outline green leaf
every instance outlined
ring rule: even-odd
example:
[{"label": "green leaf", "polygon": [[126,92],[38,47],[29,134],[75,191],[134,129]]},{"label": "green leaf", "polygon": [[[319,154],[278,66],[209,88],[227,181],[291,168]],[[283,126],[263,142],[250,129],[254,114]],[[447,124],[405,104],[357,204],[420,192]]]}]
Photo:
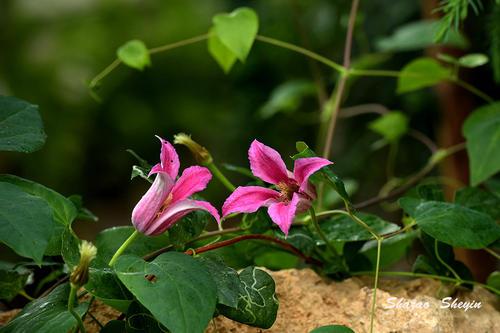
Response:
[{"label": "green leaf", "polygon": [[231,307],[236,308],[238,303],[239,294],[241,294],[241,283],[237,272],[233,269],[225,264],[223,260],[219,256],[210,254],[202,257],[201,256],[194,258],[202,263],[210,274],[217,287],[217,294],[218,304],[222,304]]},{"label": "green leaf", "polygon": [[15,268],[13,264],[9,265],[3,265],[3,262],[0,268],[0,298],[9,302],[21,291],[23,290],[29,277],[31,273],[28,269],[21,267]]},{"label": "green leaf", "polygon": [[445,202],[429,201],[424,201],[412,198],[404,197],[399,200],[400,205],[409,215],[413,217],[420,228],[427,234],[440,241],[453,246],[474,249],[479,249],[485,247],[499,238],[500,238],[500,228],[491,217],[483,213],[458,205]]},{"label": "green leaf", "polygon": [[[321,228],[324,232],[329,240],[338,241],[343,241],[347,242],[352,241],[369,240],[374,238],[368,231],[353,220],[348,216],[342,215],[338,215],[320,223]],[[386,221],[375,215],[360,213],[355,214],[377,233],[380,234],[390,233],[399,229],[397,225]]]},{"label": "green leaf", "polygon": [[133,302],[127,311],[125,325],[126,327],[122,330],[116,332],[119,333],[125,332],[130,333],[162,333],[169,332],[164,326],[160,324],[146,308],[137,302]]},{"label": "green leaf", "polygon": [[213,17],[214,31],[223,45],[235,54],[240,61],[245,62],[257,34],[259,24],[258,17],[254,10],[245,7],[237,9],[230,13],[219,14]]},{"label": "green leaf", "polygon": [[466,139],[466,146],[469,157],[471,173],[470,180],[472,186],[476,186],[500,170],[500,102],[496,102],[482,107],[474,111],[465,121],[463,127],[463,133]]},{"label": "green leaf", "polygon": [[292,80],[283,83],[274,88],[268,101],[260,108],[259,113],[262,118],[267,119],[280,112],[289,113],[296,111],[300,106],[305,97],[314,96],[317,90],[316,85],[312,82],[308,80]]},{"label": "green leaf", "polygon": [[146,262],[138,257],[129,255],[121,256],[115,264],[115,269],[119,278],[138,300],[143,305],[151,312],[156,319],[164,325],[173,333],[195,333],[204,331],[214,312],[217,298],[216,286],[212,278],[203,265],[188,255],[176,252],[168,252],[159,256],[150,263]]},{"label": "green leaf", "polygon": [[0,182],[10,183],[20,188],[27,193],[42,199],[49,205],[52,210],[55,221],[65,226],[69,226],[74,220],[78,214],[78,211],[72,201],[55,191],[35,182],[12,175],[0,175]]},{"label": "green leaf", "polygon": [[[381,259],[380,264],[382,268],[388,267],[396,263],[407,254],[410,249],[413,242],[417,236],[417,231],[399,234],[383,240],[381,250]],[[373,240],[365,243],[362,247],[359,252],[368,258],[372,264],[372,267],[375,267],[377,254],[377,242]]]},{"label": "green leaf", "polygon": [[459,58],[458,60],[458,64],[463,67],[472,68],[478,67],[488,63],[489,59],[486,55],[478,53],[474,54],[471,54],[465,55]]},{"label": "green leaf", "polygon": [[312,234],[305,228],[292,228],[286,237],[281,231],[275,230],[274,232],[274,236],[283,240],[289,243],[298,249],[304,254],[310,256],[314,251],[316,246],[316,242]]},{"label": "green leaf", "polygon": [[44,144],[46,139],[46,135],[43,128],[43,124],[38,110],[38,106],[29,103],[14,97],[0,96],[0,151],[13,151],[26,153],[30,153],[39,150]]},{"label": "green leaf", "polygon": [[452,74],[450,69],[444,67],[435,60],[431,58],[418,58],[406,65],[401,71],[398,81],[397,93],[401,94],[432,86],[444,80],[450,79]]},{"label": "green leaf", "polygon": [[131,177],[130,178],[131,180],[139,176],[139,177],[144,179],[150,183],[153,183],[153,181],[149,176],[150,169],[151,168],[147,169],[140,166],[134,165],[132,167]]},{"label": "green leaf", "polygon": [[97,216],[88,209],[83,206],[83,200],[81,196],[79,195],[72,195],[67,198],[73,203],[77,211],[77,214],[76,219],[86,221],[96,222],[99,220]]},{"label": "green leaf", "polygon": [[215,60],[220,66],[227,75],[238,58],[229,48],[224,45],[218,36],[215,32],[213,28],[209,30],[208,48],[209,52]]},{"label": "green leaf", "polygon": [[[404,25],[397,28],[391,36],[376,41],[376,48],[381,51],[391,52],[410,51],[420,50],[436,44],[433,37],[439,28],[439,22],[430,20],[421,20],[423,21],[412,22]],[[443,41],[440,45],[447,45],[462,49],[466,49],[469,43],[464,36],[457,31],[451,31],[447,40]]]},{"label": "green leaf", "polygon": [[198,210],[191,213],[184,217],[170,228],[168,231],[168,236],[170,241],[174,246],[181,247],[185,245],[189,241],[190,241],[201,234],[207,225],[209,221],[213,219],[209,213],[205,211]]},{"label": "green leaf", "polygon": [[500,198],[491,193],[485,191],[478,188],[471,187],[467,187],[459,190],[455,193],[455,203],[490,215],[493,219],[498,220],[500,219]]},{"label": "green leaf", "polygon": [[355,333],[353,330],[345,326],[341,325],[326,325],[328,326],[324,326],[313,329],[310,333]]},{"label": "green leaf", "polygon": [[[343,181],[336,174],[333,170],[333,166],[326,166],[317,172],[312,178],[317,175],[321,175],[334,189],[341,197],[347,204],[350,200],[346,190]],[[317,156],[314,151],[309,148],[306,143],[302,142],[297,142],[296,145],[297,150],[299,153],[291,157],[295,160],[299,158],[313,157]]]},{"label": "green leaf", "polygon": [[4,182],[0,182],[0,240],[11,248],[18,254],[24,257],[32,258],[36,262],[40,264],[42,261],[43,255],[53,234],[54,228],[54,223],[51,210],[45,201],[37,197],[24,192],[20,187]]},{"label": "green leaf", "polygon": [[276,297],[275,290],[275,283],[271,276],[262,270],[255,267],[246,267],[239,275],[241,282],[243,286],[237,309],[232,308],[225,306],[219,306],[218,309],[220,313],[229,318],[238,322],[261,328],[270,328],[273,324],[276,318],[279,303]]},{"label": "green leaf", "polygon": [[394,111],[385,114],[373,121],[369,123],[369,128],[375,132],[383,136],[387,141],[392,142],[398,141],[408,130],[408,124],[409,120],[402,112]]},{"label": "green leaf", "polygon": [[490,286],[499,290],[500,290],[500,271],[494,271],[488,276],[486,284]]},{"label": "green leaf", "polygon": [[279,250],[269,251],[256,256],[255,255],[254,262],[258,267],[264,267],[272,270],[276,270],[289,269],[296,268],[300,261],[298,257],[290,253]]},{"label": "green leaf", "polygon": [[[72,315],[67,309],[68,298],[70,289],[69,284],[63,284],[54,289],[49,295],[35,300],[30,303],[12,320],[6,325],[0,328],[0,333],[32,332],[41,333],[66,333],[77,325],[76,319]],[[81,303],[75,307],[75,311],[81,316],[85,313],[88,307],[88,303]]]},{"label": "green leaf", "polygon": [[146,46],[143,41],[137,40],[131,40],[126,43],[117,49],[117,58],[130,67],[140,70],[142,70],[146,67],[151,65],[150,57],[149,52]]}]

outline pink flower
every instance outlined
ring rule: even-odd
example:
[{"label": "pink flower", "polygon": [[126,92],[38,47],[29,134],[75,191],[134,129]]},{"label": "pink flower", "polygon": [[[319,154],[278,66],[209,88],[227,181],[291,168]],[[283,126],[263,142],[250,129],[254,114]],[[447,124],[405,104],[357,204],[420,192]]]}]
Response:
[{"label": "pink flower", "polygon": [[176,180],[180,165],[178,156],[173,146],[167,141],[159,137],[162,146],[160,158],[161,162],[154,166],[151,170],[150,175],[156,174],[156,178],[150,188],[137,204],[132,213],[132,222],[138,231],[147,235],[158,235],[164,232],[184,216],[193,211],[198,210],[203,210],[208,211],[220,224],[220,218],[216,209],[209,202],[189,199],[192,194],[199,192],[205,189],[212,176],[208,169],[200,166],[193,166],[185,169],[180,177]]},{"label": "pink flower", "polygon": [[268,183],[275,185],[276,190],[257,186],[248,186],[238,187],[226,200],[222,208],[224,217],[232,213],[251,213],[256,211],[261,207],[268,207],[268,213],[275,224],[287,235],[296,214],[303,212],[310,208],[312,200],[316,198],[315,188],[308,180],[310,176],[323,167],[333,163],[320,157],[302,158],[295,160],[293,173],[287,170],[286,165],[277,151],[255,140],[251,144],[248,154],[252,173],[257,177]]}]

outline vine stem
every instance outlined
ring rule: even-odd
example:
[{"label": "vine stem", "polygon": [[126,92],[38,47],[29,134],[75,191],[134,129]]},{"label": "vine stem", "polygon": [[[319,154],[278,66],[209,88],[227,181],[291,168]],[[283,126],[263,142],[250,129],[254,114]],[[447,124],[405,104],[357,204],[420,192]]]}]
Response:
[{"label": "vine stem", "polygon": [[339,256],[338,252],[328,239],[323,231],[320,226],[316,217],[316,215],[313,207],[309,208],[309,213],[311,218],[312,224],[314,228],[320,237],[325,243],[325,244],[330,251],[337,257]]},{"label": "vine stem", "polygon": [[[500,290],[488,285],[478,282],[470,280],[461,280],[463,279],[458,280],[454,278],[430,274],[409,272],[385,271],[387,272],[380,272],[379,275],[382,276],[399,276],[403,277],[424,278],[428,278],[448,282],[464,284],[470,284],[482,287],[491,291],[496,294],[500,296]],[[357,272],[351,272],[351,275],[355,276],[368,275],[374,275],[374,271],[359,271]]]},{"label": "vine stem", "polygon": [[322,266],[322,262],[319,261],[302,253],[301,251],[294,246],[286,242],[276,238],[270,236],[259,234],[248,234],[235,237],[231,239],[226,240],[211,244],[200,247],[196,249],[190,249],[184,252],[184,253],[189,255],[193,255],[206,252],[237,243],[246,240],[262,240],[274,243],[278,245],[289,252],[290,252],[303,259],[306,263],[310,263],[315,265]]},{"label": "vine stem", "polygon": [[236,187],[230,182],[215,164],[215,163],[212,162],[210,163],[205,164],[207,167],[212,173],[229,191],[229,192],[233,192],[234,191]]},{"label": "vine stem", "polygon": [[443,260],[440,255],[439,252],[438,246],[439,244],[437,239],[435,239],[434,245],[434,249],[435,255],[438,261],[450,272],[451,272],[457,281],[461,281],[461,279],[454,269]]},{"label": "vine stem", "polygon": [[497,259],[500,260],[500,254],[499,254],[493,250],[489,248],[484,248],[485,251],[489,253],[489,254],[493,256]]},{"label": "vine stem", "polygon": [[375,315],[376,309],[377,291],[378,287],[380,266],[381,252],[381,247],[383,239],[381,238],[377,238],[377,250],[376,263],[374,281],[374,286],[372,298],[371,312],[370,319],[370,333],[373,333]]},{"label": "vine stem", "polygon": [[117,250],[109,262],[108,266],[112,267],[118,258],[133,241],[138,237],[140,233],[136,230],[134,230],[134,231],[125,241]]},{"label": "vine stem", "polygon": [[74,309],[74,305],[76,296],[76,288],[77,287],[72,284],[70,284],[70,292],[67,306],[68,310],[76,320],[78,325],[77,329],[77,333],[78,333],[78,329],[79,330],[83,333],[87,332],[86,331],[81,318],[78,314]]},{"label": "vine stem", "polygon": [[[326,135],[324,142],[323,155],[324,158],[328,159],[330,154],[333,137],[340,108],[346,84],[349,74],[350,60],[351,56],[353,35],[357,13],[359,5],[359,0],[353,0],[352,3],[350,12],[345,41],[342,71],[340,77],[337,87],[335,89],[331,99],[333,101],[332,106],[332,112]],[[327,113],[329,109],[325,109],[323,112]]]}]

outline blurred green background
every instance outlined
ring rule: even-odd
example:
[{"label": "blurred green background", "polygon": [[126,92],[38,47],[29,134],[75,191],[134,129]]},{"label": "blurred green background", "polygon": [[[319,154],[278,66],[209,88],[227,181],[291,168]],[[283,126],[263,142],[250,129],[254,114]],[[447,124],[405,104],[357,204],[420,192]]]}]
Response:
[{"label": "blurred green background", "polygon": [[[319,107],[315,94],[306,95],[294,112],[280,112],[266,119],[260,113],[275,87],[292,80],[322,81],[324,90],[330,94],[337,76],[329,69],[313,64],[303,56],[268,45],[256,42],[245,65],[239,64],[226,76],[208,53],[205,42],[152,56],[153,66],[141,72],[122,66],[104,79],[98,93],[103,102],[97,103],[88,92],[88,82],[115,58],[115,49],[130,39],[142,39],[150,48],[208,32],[213,14],[244,6],[254,7],[260,17],[260,34],[305,46],[336,61],[341,62],[350,1],[308,0],[225,1],[221,0],[131,0],[123,1],[71,0],[0,0],[0,94],[15,96],[39,105],[48,137],[45,148],[34,154],[1,153],[0,172],[11,173],[37,181],[66,195],[82,194],[86,206],[101,218],[99,223],[88,228],[79,222],[77,227],[88,239],[107,226],[129,223],[130,212],[148,185],[141,179],[130,180],[131,166],[136,162],[125,150],[131,148],[152,163],[159,159],[159,145],[154,134],[170,139],[180,131],[192,134],[194,139],[208,148],[217,162],[248,166],[246,154],[250,142],[256,138],[277,149],[285,156],[294,154],[296,141],[303,140],[314,146],[317,140]],[[418,50],[395,53],[377,53],[376,41],[392,34],[398,26],[421,19],[426,2],[403,0],[362,1],[354,38],[353,61],[384,69],[399,69],[424,51]],[[341,177],[356,180],[360,186],[354,201],[373,196],[385,181],[386,148],[375,150],[372,145],[381,138],[366,128],[374,114],[339,120],[334,142],[332,158]],[[380,103],[394,110],[401,110],[411,118],[410,125],[435,139],[442,119],[436,93],[430,89],[403,95],[395,95],[396,80],[389,78],[358,78],[351,87],[343,105],[351,106],[363,103]],[[410,137],[402,141],[396,169],[396,174],[405,175],[419,169],[429,156],[429,152]],[[473,35],[468,50],[487,53],[489,45],[483,16],[471,15],[466,24],[466,35]],[[498,97],[498,87],[493,83],[491,69],[487,66],[466,74],[467,80]],[[227,193],[215,179],[203,195],[220,207]],[[177,147],[184,167],[195,162],[184,147]],[[227,171],[228,177],[237,185],[248,180]]]}]

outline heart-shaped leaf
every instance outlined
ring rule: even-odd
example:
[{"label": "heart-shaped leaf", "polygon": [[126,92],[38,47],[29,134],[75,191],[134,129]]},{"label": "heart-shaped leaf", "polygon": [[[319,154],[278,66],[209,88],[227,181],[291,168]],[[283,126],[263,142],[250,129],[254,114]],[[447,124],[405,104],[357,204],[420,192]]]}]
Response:
[{"label": "heart-shaped leaf", "polygon": [[463,127],[463,133],[466,139],[467,152],[469,157],[471,170],[470,181],[472,186],[476,186],[500,170],[500,102],[496,102],[482,107],[474,111],[465,121]]},{"label": "heart-shaped leaf", "polygon": [[214,312],[217,299],[216,286],[211,276],[203,265],[188,255],[176,252],[169,252],[161,255],[151,262],[145,262],[142,258],[129,255],[120,257],[115,265],[115,269],[119,278],[138,300],[143,305],[151,312],[156,319],[164,325],[173,333],[195,333],[204,331]]},{"label": "heart-shaped leaf", "polygon": [[369,128],[375,132],[383,136],[387,141],[392,142],[398,141],[400,137],[406,133],[408,129],[408,117],[401,112],[395,111],[383,115],[375,120],[369,123]]},{"label": "heart-shaped leaf", "polygon": [[[35,300],[30,303],[12,320],[5,326],[0,329],[0,333],[30,332],[45,333],[67,333],[78,324],[76,320],[68,310],[67,306],[70,288],[69,284],[64,284],[54,289],[49,295]],[[74,310],[81,316],[87,311],[88,303],[80,303]]]},{"label": "heart-shaped leaf", "polygon": [[29,103],[14,97],[0,96],[0,151],[14,151],[26,153],[30,153],[40,149],[44,145],[46,137],[43,128],[43,124],[38,110],[38,106]]},{"label": "heart-shaped leaf", "polygon": [[258,31],[259,22],[258,17],[254,10],[245,7],[237,9],[230,13],[219,14],[213,17],[214,31],[221,43],[235,55],[240,61],[244,62],[248,55],[252,46]]},{"label": "heart-shaped leaf", "polygon": [[236,55],[228,48],[224,45],[218,36],[212,28],[209,33],[210,36],[208,40],[208,48],[209,52],[226,74],[230,71],[237,59]]},{"label": "heart-shaped leaf", "polygon": [[252,267],[246,267],[239,275],[242,285],[242,292],[236,309],[221,305],[217,308],[225,316],[236,321],[249,325],[261,328],[270,328],[273,324],[276,318],[279,303],[276,297],[275,290],[275,283],[271,276],[262,270]]},{"label": "heart-shaped leaf", "polygon": [[414,218],[421,229],[434,238],[440,241],[453,246],[474,249],[484,248],[499,238],[500,238],[500,227],[490,216],[475,210],[451,203],[434,201],[425,201],[413,198],[405,197],[399,200],[400,206],[410,215]]},{"label": "heart-shaped leaf", "polygon": [[131,40],[126,43],[120,47],[117,51],[117,58],[130,67],[140,70],[142,70],[146,67],[151,65],[150,57],[149,52],[146,46],[143,41],[137,40]]},{"label": "heart-shaped leaf", "polygon": [[7,245],[20,255],[25,257],[32,258],[36,263],[41,263],[44,253],[53,234],[54,228],[53,214],[48,204],[42,199],[24,192],[20,187],[4,182],[0,182],[0,241]]},{"label": "heart-shaped leaf", "polygon": [[345,326],[341,325],[328,325],[326,326],[322,326],[314,329],[309,333],[353,333],[355,332],[351,329]]},{"label": "heart-shaped leaf", "polygon": [[443,66],[438,62],[431,58],[418,58],[406,65],[401,71],[398,82],[397,92],[400,94],[432,86],[451,77],[451,70]]}]

